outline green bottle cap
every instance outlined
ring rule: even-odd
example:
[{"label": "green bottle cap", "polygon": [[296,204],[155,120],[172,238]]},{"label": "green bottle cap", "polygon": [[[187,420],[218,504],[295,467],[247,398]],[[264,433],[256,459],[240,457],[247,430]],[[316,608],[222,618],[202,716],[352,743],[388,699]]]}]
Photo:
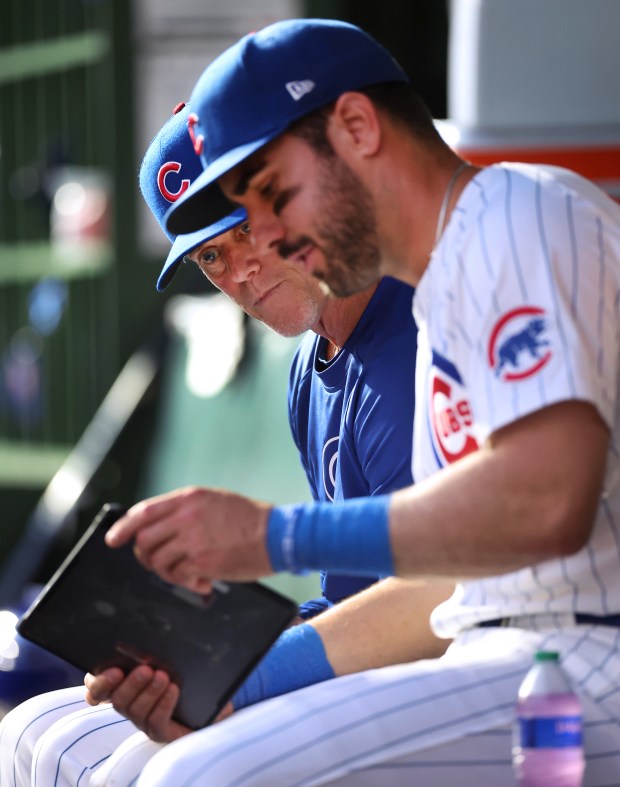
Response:
[{"label": "green bottle cap", "polygon": [[534,660],[537,662],[542,662],[549,661],[558,662],[560,657],[558,652],[554,651],[539,651],[535,653]]}]

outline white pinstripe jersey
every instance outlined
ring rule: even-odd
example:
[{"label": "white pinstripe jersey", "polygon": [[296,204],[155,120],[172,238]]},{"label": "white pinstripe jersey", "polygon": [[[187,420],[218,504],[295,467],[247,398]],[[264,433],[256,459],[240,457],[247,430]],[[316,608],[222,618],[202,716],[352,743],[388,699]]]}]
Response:
[{"label": "white pinstripe jersey", "polygon": [[483,170],[464,189],[414,297],[414,315],[419,327],[413,474],[419,481],[481,445],[492,432],[522,416],[565,399],[592,401],[611,430],[606,476],[594,529],[588,546],[571,557],[552,560],[508,574],[462,583],[452,598],[434,611],[432,621],[438,635],[450,636],[480,620],[523,614],[581,611],[601,615],[620,612],[620,408],[618,403],[620,339],[618,313],[620,293],[620,207],[585,179],[561,168],[502,163]]}]

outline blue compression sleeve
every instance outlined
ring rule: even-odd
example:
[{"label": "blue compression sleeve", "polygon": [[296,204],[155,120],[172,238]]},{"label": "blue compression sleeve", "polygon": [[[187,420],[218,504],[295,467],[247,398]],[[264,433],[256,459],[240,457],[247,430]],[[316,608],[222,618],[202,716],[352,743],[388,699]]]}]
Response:
[{"label": "blue compression sleeve", "polygon": [[272,648],[233,696],[232,701],[235,710],[257,703],[263,700],[296,690],[303,687],[333,678],[334,672],[327,658],[321,637],[310,624],[303,623],[285,630]]},{"label": "blue compression sleeve", "polygon": [[322,569],[354,574],[374,573],[385,576],[395,573],[390,542],[388,510],[390,497],[386,496],[353,499],[340,503],[311,503],[277,507],[272,510],[268,523],[267,547],[273,570],[299,573],[305,569],[316,570]]}]

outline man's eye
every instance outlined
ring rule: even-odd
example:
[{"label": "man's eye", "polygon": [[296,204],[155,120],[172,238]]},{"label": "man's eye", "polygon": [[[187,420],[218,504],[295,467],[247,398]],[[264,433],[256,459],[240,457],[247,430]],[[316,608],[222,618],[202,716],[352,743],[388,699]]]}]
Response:
[{"label": "man's eye", "polygon": [[200,256],[200,262],[211,265],[220,259],[220,251],[216,248],[209,248],[203,252]]},{"label": "man's eye", "polygon": [[241,235],[249,235],[251,231],[250,224],[249,222],[244,222],[238,226],[238,230]]},{"label": "man's eye", "polygon": [[222,276],[226,270],[226,264],[223,255],[218,247],[209,247],[200,253],[197,258],[198,265],[202,272],[211,279],[216,279]]}]

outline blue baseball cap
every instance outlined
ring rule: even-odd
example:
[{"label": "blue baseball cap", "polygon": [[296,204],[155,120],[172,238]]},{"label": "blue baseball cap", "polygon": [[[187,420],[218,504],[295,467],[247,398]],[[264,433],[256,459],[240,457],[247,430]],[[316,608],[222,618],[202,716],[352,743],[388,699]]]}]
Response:
[{"label": "blue baseball cap", "polygon": [[169,284],[186,254],[207,241],[233,228],[247,219],[245,209],[239,208],[230,213],[232,207],[229,202],[228,214],[212,223],[205,221],[190,234],[172,235],[166,228],[164,219],[167,211],[189,188],[191,184],[203,171],[201,160],[196,154],[187,129],[187,122],[190,110],[188,105],[180,104],[175,107],[174,113],[151,142],[141,165],[139,176],[139,182],[142,195],[170,241],[172,246],[157,282],[157,290],[162,291]]},{"label": "blue baseball cap", "polygon": [[222,175],[282,133],[294,122],[309,113],[334,101],[344,92],[386,82],[409,82],[408,77],[389,52],[368,34],[352,24],[332,19],[292,19],[278,22],[246,36],[224,52],[207,67],[193,89],[190,101],[192,107],[189,128],[195,150],[202,159],[204,171],[168,211],[165,221],[170,232],[192,232],[205,222],[221,218],[232,207],[215,182]]}]

